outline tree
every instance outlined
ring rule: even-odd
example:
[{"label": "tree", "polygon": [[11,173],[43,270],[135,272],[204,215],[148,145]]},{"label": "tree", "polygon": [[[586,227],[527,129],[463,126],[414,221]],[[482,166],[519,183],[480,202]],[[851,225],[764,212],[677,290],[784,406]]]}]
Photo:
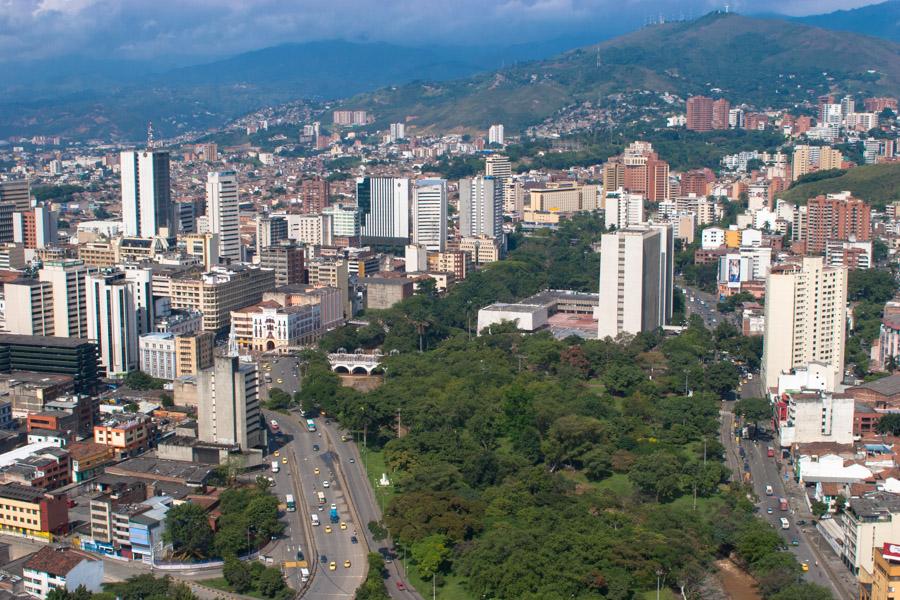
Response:
[{"label": "tree", "polygon": [[876,431],[881,434],[900,435],[900,413],[887,413],[881,417],[876,426]]},{"label": "tree", "polygon": [[236,556],[230,556],[225,559],[223,567],[223,577],[236,592],[243,593],[249,590],[253,587],[253,579],[250,571],[244,562],[240,561]]},{"label": "tree", "polygon": [[740,377],[736,367],[729,361],[719,361],[707,367],[703,383],[703,387],[721,397],[725,397],[737,387]]},{"label": "tree", "polygon": [[169,408],[174,406],[174,400],[171,394],[167,393],[160,394],[160,401],[163,407]]},{"label": "tree", "polygon": [[447,545],[447,538],[442,535],[431,535],[412,545],[411,552],[411,558],[417,564],[419,572],[423,578],[428,579],[443,569],[450,556],[450,551]]},{"label": "tree", "polygon": [[274,598],[280,594],[286,587],[282,574],[278,569],[269,567],[262,572],[257,581],[257,589],[262,595],[270,598]]},{"label": "tree", "polygon": [[772,417],[772,407],[768,400],[761,398],[744,398],[735,403],[735,413],[754,425],[754,429],[758,429],[758,422],[765,421]]},{"label": "tree", "polygon": [[204,558],[210,556],[213,543],[213,533],[203,508],[196,504],[184,503],[171,508],[166,515],[166,529],[164,533],[165,541],[172,543],[175,554],[188,558]]},{"label": "tree", "polygon": [[165,383],[162,379],[157,379],[139,370],[135,370],[126,374],[124,378],[124,384],[129,388],[135,390],[147,390],[162,389]]},{"label": "tree", "polygon": [[292,402],[292,396],[279,388],[271,388],[269,391],[269,398],[266,406],[271,410],[281,410],[289,408]]},{"label": "tree", "polygon": [[369,530],[372,535],[373,540],[377,541],[381,541],[387,538],[388,533],[381,522],[372,520],[368,522],[367,526]]},{"label": "tree", "polygon": [[812,511],[816,518],[820,518],[828,512],[828,505],[818,500],[813,500],[811,507]]}]

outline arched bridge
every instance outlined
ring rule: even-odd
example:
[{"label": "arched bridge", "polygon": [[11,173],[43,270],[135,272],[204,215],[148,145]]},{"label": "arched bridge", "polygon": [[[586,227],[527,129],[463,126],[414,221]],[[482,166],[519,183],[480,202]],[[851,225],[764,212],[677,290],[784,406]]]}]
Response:
[{"label": "arched bridge", "polygon": [[381,371],[381,362],[384,356],[380,352],[372,353],[366,353],[360,350],[350,353],[338,348],[338,352],[328,354],[328,358],[332,371],[337,373],[359,375],[371,375],[376,371]]}]

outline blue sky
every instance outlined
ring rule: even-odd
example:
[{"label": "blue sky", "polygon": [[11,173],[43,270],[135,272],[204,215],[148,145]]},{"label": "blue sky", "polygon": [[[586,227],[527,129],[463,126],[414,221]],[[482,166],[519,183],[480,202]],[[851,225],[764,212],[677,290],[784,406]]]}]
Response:
[{"label": "blue sky", "polygon": [[[699,0],[0,0],[0,57],[13,60],[49,58],[82,54],[100,58],[139,59],[143,60],[168,57],[213,58],[283,43],[327,39],[376,40],[406,45],[439,44],[507,44],[549,39],[572,33],[582,36],[596,31],[599,38],[634,28],[658,15],[673,18],[697,16],[724,6],[725,2]],[[795,15],[814,14],[873,3],[862,0],[730,0],[731,9],[746,14],[773,12]]]}]

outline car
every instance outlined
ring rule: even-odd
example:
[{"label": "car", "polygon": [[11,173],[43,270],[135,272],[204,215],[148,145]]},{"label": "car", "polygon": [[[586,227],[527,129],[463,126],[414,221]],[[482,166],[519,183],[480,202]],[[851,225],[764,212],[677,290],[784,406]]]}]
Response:
[{"label": "car", "polygon": [[802,562],[801,564],[801,568],[803,572],[808,572],[809,570],[809,566],[807,562]]},{"label": "car", "polygon": [[351,457],[349,460],[350,464],[355,463],[355,459]]},{"label": "car", "polygon": [[767,510],[767,514],[773,514],[774,511],[773,511],[772,507],[768,507]]},{"label": "car", "polygon": [[296,560],[300,561],[304,560],[304,554],[299,548],[296,554]]},{"label": "car", "polygon": [[280,451],[276,450],[274,453],[275,458],[280,456]]},{"label": "car", "polygon": [[328,480],[324,480],[322,483],[322,484],[324,488],[328,488],[330,487],[330,483]]},{"label": "car", "polygon": [[348,439],[346,435],[341,435],[341,440],[342,442],[346,442]]},{"label": "car", "polygon": [[283,384],[284,382],[283,378],[277,378],[276,381],[279,384]]},{"label": "car", "polygon": [[314,467],[314,473],[315,475],[319,475],[320,474],[320,470],[317,466],[315,469]]},{"label": "car", "polygon": [[352,544],[357,544],[358,542],[358,540],[356,536],[354,535],[355,536],[351,536],[350,540]]},{"label": "car", "polygon": [[288,460],[287,461],[287,457],[283,457],[282,459],[282,463],[285,464],[287,464]]},{"label": "car", "polygon": [[314,444],[313,446],[313,450],[317,452],[320,450],[318,449],[320,449],[318,444]]},{"label": "car", "polygon": [[332,503],[329,508],[331,509],[329,510],[337,510],[337,507],[335,503]]},{"label": "car", "polygon": [[340,525],[339,524],[341,530],[345,530],[347,529],[347,525],[345,522],[341,522]]},{"label": "car", "polygon": [[329,567],[328,567],[330,571],[335,571],[336,569],[336,563],[335,561],[332,561],[329,563]]},{"label": "car", "polygon": [[794,537],[796,538],[792,538],[791,543],[792,546],[799,546],[800,543],[798,538]]},{"label": "car", "polygon": [[325,533],[328,534],[332,533],[332,529],[330,525],[326,525],[325,529]]},{"label": "car", "polygon": [[351,561],[349,560],[345,560],[344,563],[344,568],[350,568],[351,566]]},{"label": "car", "polygon": [[802,520],[798,520],[797,523],[798,526],[802,526],[807,524],[807,522],[808,521],[800,519]]},{"label": "car", "polygon": [[326,564],[328,561],[327,556],[325,555],[320,555],[320,560],[321,564]]},{"label": "car", "polygon": [[405,583],[401,581],[397,580],[396,585],[397,589],[401,591],[405,591],[407,589]]}]

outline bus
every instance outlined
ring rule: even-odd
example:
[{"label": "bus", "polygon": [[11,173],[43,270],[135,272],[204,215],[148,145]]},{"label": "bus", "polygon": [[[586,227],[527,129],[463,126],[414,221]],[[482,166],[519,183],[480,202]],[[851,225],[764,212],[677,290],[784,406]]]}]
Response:
[{"label": "bus", "polygon": [[306,420],[307,430],[310,432],[315,432],[316,430],[316,426],[313,420],[312,419],[308,419]]},{"label": "bus", "polygon": [[294,498],[290,493],[286,497],[286,507],[288,512],[293,512],[296,510],[296,506]]},{"label": "bus", "polygon": [[324,505],[326,501],[325,495],[322,491],[318,491],[317,494],[318,502],[320,505]]},{"label": "bus", "polygon": [[786,518],[782,517],[783,518],[780,518],[781,529],[786,530],[790,528],[790,526],[789,522]]}]

